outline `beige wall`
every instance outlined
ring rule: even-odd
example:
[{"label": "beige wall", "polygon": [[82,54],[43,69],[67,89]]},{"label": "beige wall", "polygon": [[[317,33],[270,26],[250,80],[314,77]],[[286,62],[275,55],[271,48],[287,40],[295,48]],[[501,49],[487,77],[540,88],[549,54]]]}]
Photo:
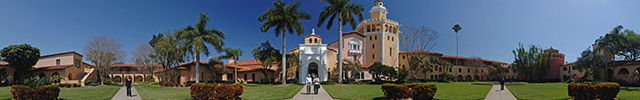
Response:
[{"label": "beige wall", "polygon": [[82,60],[82,57],[73,53],[68,53],[70,54],[59,55],[51,56],[43,58],[40,58],[34,67],[43,67],[52,66],[56,66],[56,60],[59,59],[60,59],[60,64],[58,65],[73,65],[75,60],[78,59],[78,60]]}]

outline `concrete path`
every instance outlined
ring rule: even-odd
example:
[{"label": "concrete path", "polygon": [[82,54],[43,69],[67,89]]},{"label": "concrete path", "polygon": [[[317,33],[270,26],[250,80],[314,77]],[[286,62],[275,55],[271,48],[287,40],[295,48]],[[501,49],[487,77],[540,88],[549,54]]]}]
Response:
[{"label": "concrete path", "polygon": [[132,97],[127,97],[126,92],[127,94],[126,87],[124,86],[122,86],[117,93],[113,96],[111,100],[142,100],[140,96],[139,96],[137,91],[132,85],[131,91]]},{"label": "concrete path", "polygon": [[515,97],[509,90],[505,85],[504,90],[501,90],[501,85],[497,84],[499,85],[493,85],[493,86],[485,98],[485,100],[518,100]]},{"label": "concrete path", "polygon": [[313,86],[311,86],[311,93],[307,93],[307,85],[306,85],[293,97],[294,98],[289,100],[334,100],[323,88],[323,86],[321,86],[318,90],[318,94],[312,94],[314,93],[313,88]]}]

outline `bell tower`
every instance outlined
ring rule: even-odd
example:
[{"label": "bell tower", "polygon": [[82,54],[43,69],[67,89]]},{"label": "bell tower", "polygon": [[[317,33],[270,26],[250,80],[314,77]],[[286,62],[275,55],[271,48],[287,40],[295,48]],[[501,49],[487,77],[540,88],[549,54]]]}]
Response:
[{"label": "bell tower", "polygon": [[356,31],[365,35],[364,41],[365,41],[363,48],[364,52],[364,65],[370,65],[376,62],[381,62],[381,63],[389,66],[398,67],[399,65],[398,57],[399,47],[399,41],[398,34],[402,33],[399,30],[400,24],[397,22],[386,18],[388,13],[387,9],[384,5],[383,1],[379,0],[374,0],[374,6],[368,11],[371,15],[371,19],[365,19],[357,26]]}]

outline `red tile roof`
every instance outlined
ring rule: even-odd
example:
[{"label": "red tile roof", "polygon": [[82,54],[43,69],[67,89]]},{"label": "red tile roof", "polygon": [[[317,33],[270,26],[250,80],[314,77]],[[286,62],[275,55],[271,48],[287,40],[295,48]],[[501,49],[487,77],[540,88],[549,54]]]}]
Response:
[{"label": "red tile roof", "polygon": [[408,51],[400,51],[399,54],[414,53],[422,53],[433,54],[437,54],[442,55],[439,53],[427,51],[415,50],[410,50]]},{"label": "red tile roof", "polygon": [[322,38],[321,36],[313,34],[309,35],[308,35],[303,38],[305,38],[313,36],[317,37]]},{"label": "red tile roof", "polygon": [[69,54],[73,54],[71,53],[79,55],[81,58],[83,55],[78,53],[74,51],[67,51],[69,52],[64,52],[60,53],[50,54],[41,56],[41,58],[53,56],[62,55]]},{"label": "red tile roof", "polygon": [[58,66],[50,66],[35,68],[37,67],[32,67],[31,70],[52,70],[65,69],[69,67],[71,67],[74,65],[60,65]]},{"label": "red tile roof", "polygon": [[246,61],[238,61],[236,62],[233,64],[226,64],[223,66],[235,67],[235,66],[234,64],[238,64],[236,65],[239,67],[253,65],[260,65],[263,63],[259,60],[250,60]]},{"label": "red tile roof", "polygon": [[288,51],[291,52],[295,50],[298,50],[300,48],[298,47],[290,50]]},{"label": "red tile roof", "polygon": [[452,56],[447,55],[443,55],[442,58],[444,58],[455,59],[455,58],[467,60],[478,60],[488,62],[499,63],[504,64],[508,64],[503,62],[491,60],[485,59],[474,58],[468,57]]}]

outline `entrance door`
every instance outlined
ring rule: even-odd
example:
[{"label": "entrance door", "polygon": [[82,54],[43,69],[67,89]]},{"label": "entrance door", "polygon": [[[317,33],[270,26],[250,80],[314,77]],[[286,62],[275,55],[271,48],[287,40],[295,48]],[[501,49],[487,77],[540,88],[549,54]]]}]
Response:
[{"label": "entrance door", "polygon": [[318,65],[314,62],[313,62],[309,64],[308,69],[308,73],[315,76],[316,75],[318,75]]}]

